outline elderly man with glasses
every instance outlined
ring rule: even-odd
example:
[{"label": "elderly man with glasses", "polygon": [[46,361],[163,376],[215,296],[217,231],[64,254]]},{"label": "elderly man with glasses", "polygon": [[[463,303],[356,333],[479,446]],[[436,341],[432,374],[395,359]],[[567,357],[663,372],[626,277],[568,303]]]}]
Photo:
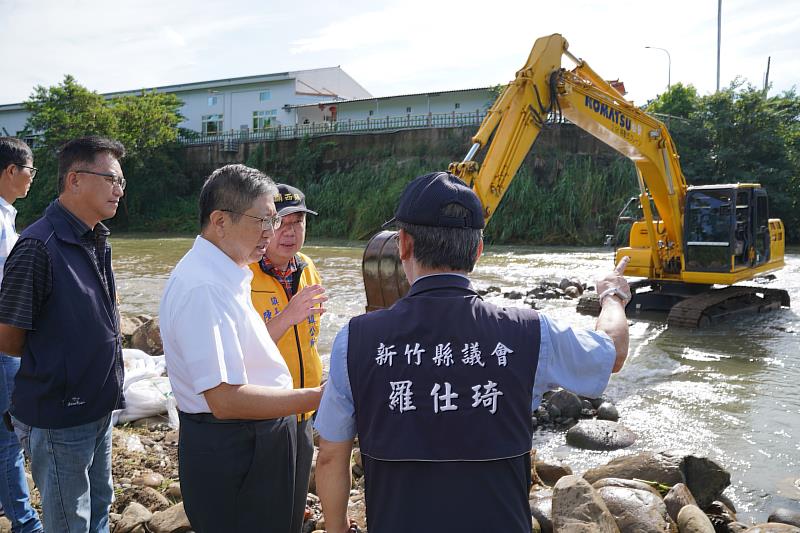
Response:
[{"label": "elderly man with glasses", "polygon": [[[0,137],[0,279],[2,279],[2,268],[6,260],[18,238],[15,225],[17,211],[12,205],[17,199],[26,197],[37,171],[33,164],[33,155],[29,146],[21,140],[13,137]],[[14,531],[18,533],[41,532],[42,528],[38,515],[30,503],[23,455],[19,440],[8,423],[6,427],[0,426],[0,500]],[[10,406],[14,380],[20,366],[20,358],[0,353],[0,413],[9,423],[8,412]]]},{"label": "elderly man with glasses", "polygon": [[111,412],[124,406],[122,391],[124,369],[115,282],[111,265],[110,232],[102,221],[115,216],[125,183],[119,161],[125,156],[124,148],[118,141],[92,136],[66,142],[59,152],[58,175],[59,196],[46,210],[43,216],[23,231],[6,262],[0,298],[0,351],[22,358],[13,393],[11,412],[15,429],[31,459],[31,471],[42,496],[43,524],[47,532],[109,532],[109,511],[113,496],[111,472]]},{"label": "elderly man with glasses", "polygon": [[[265,255],[259,262],[249,265],[253,272],[252,291],[253,304],[263,319],[272,339],[276,342],[290,370],[295,388],[316,387],[320,385],[322,376],[322,364],[317,348],[321,315],[326,311],[322,306],[327,299],[319,274],[312,260],[301,252],[305,239],[307,214],[317,216],[316,212],[307,208],[303,192],[289,185],[278,183],[274,201],[281,223],[270,242]],[[288,533],[301,533],[302,529],[314,449],[311,419],[312,411],[298,416],[297,469],[293,521]]]},{"label": "elderly man with glasses", "polygon": [[204,184],[199,198],[201,231],[190,251],[183,257],[170,276],[161,302],[160,321],[168,371],[180,415],[179,468],[185,512],[195,532],[243,532],[287,533],[292,519],[295,487],[297,423],[295,415],[316,409],[321,395],[321,387],[294,389],[290,371],[251,300],[251,264],[263,257],[281,222],[272,199],[277,192],[274,183],[260,171],[241,165],[227,165],[213,172]]}]

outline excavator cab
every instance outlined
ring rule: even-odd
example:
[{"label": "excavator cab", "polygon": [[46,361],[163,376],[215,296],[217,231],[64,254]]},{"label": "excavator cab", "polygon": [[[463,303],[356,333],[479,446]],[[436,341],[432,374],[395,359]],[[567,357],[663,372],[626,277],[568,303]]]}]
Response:
[{"label": "excavator cab", "polygon": [[736,184],[689,187],[687,191],[684,226],[685,271],[690,272],[719,272],[730,273],[766,264],[770,258],[770,238],[767,192],[757,184]]}]

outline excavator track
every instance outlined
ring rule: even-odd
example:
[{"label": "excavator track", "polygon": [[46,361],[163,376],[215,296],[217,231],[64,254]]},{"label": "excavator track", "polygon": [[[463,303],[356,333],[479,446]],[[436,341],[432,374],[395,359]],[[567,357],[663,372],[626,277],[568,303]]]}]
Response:
[{"label": "excavator track", "polygon": [[790,305],[789,293],[781,289],[774,289],[755,286],[731,286],[725,288],[712,290],[686,299],[673,306],[667,318],[668,325],[673,327],[694,328],[700,328],[723,320],[733,315],[744,313],[760,313]]},{"label": "excavator track", "polygon": [[[746,313],[761,313],[790,306],[790,300],[788,292],[784,290],[754,286],[731,286],[725,288],[708,290],[694,295],[686,295],[671,307],[667,319],[667,324],[672,327],[689,328],[696,329],[720,322],[734,315]],[[586,295],[579,300],[576,310],[580,313],[595,316],[599,315],[601,307],[596,295]],[[637,312],[635,287],[645,286],[647,282],[635,282],[631,286],[634,291],[634,300],[626,306],[626,311],[629,316]],[[673,292],[668,298],[678,298]]]}]

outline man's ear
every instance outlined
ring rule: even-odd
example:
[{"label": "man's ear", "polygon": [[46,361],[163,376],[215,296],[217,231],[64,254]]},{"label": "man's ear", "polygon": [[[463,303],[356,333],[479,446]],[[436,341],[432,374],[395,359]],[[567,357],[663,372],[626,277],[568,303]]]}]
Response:
[{"label": "man's ear", "polygon": [[413,237],[401,228],[398,232],[398,251],[401,261],[405,261],[411,259],[413,255],[413,245],[414,247]]},{"label": "man's ear", "polygon": [[484,249],[484,244],[482,236],[479,242],[477,250],[476,258],[476,262],[482,255],[482,253]]},{"label": "man's ear", "polygon": [[228,220],[225,215],[223,211],[219,210],[213,210],[209,216],[209,229],[219,236],[224,236],[225,231]]},{"label": "man's ear", "polygon": [[13,175],[17,170],[16,164],[12,163],[11,163],[6,167],[0,170],[0,176],[6,175],[7,174],[13,176]]}]

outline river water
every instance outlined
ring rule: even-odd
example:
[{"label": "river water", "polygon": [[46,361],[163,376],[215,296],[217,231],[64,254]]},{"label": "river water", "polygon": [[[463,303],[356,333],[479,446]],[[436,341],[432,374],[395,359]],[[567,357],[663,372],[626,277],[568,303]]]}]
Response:
[{"label": "river water", "polygon": [[[732,322],[697,331],[669,329],[656,317],[634,317],[631,321],[631,348],[628,362],[620,373],[612,377],[606,395],[616,403],[623,423],[639,436],[633,447],[615,452],[581,451],[565,445],[564,432],[536,431],[534,445],[540,458],[565,461],[578,473],[633,451],[680,449],[712,457],[732,474],[732,485],[726,493],[736,505],[740,520],[766,521],[767,514],[777,505],[800,506],[800,295],[800,249],[792,249],[787,255],[787,266],[770,285],[789,290],[793,307],[763,315],[742,317]],[[565,276],[591,283],[598,274],[612,267],[612,254],[606,249],[572,248],[488,247],[473,276],[476,286],[496,285],[511,288],[530,288],[545,280],[558,281]],[[121,237],[113,239],[115,268],[122,313],[157,315],[159,298],[171,269],[191,246],[192,238]],[[320,337],[320,352],[327,358],[334,335],[349,318],[363,311],[365,299],[360,269],[363,245],[309,244],[304,250],[318,265],[330,298]],[[575,300],[541,301],[538,306],[550,316],[578,326],[593,328],[594,318],[575,313]],[[498,297],[489,300],[504,305],[520,304]]]}]

